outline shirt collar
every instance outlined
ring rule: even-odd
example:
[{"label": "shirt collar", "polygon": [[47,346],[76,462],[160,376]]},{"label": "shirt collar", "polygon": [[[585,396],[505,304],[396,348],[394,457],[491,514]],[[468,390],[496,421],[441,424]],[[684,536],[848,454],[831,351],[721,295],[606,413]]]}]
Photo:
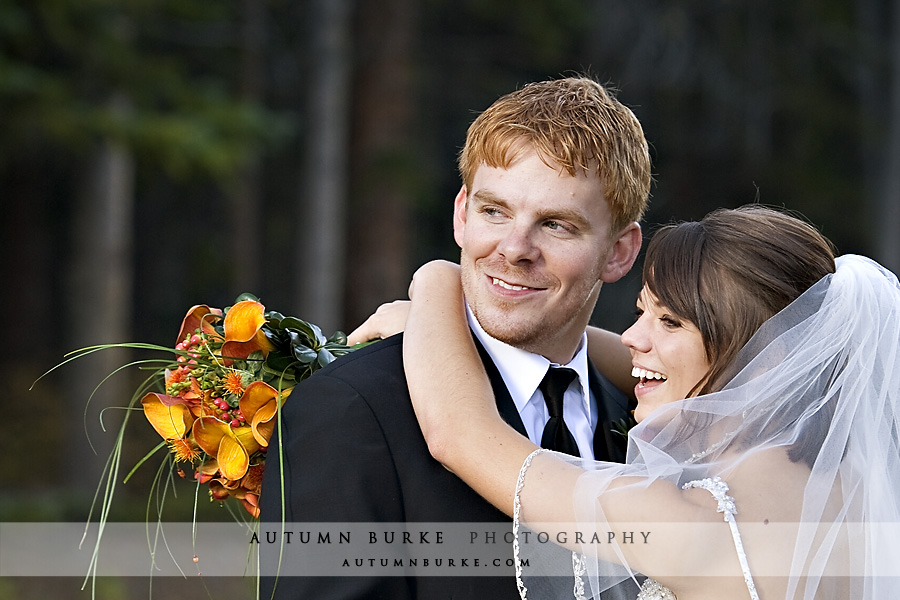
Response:
[{"label": "shirt collar", "polygon": [[517,409],[521,412],[523,408],[534,395],[549,367],[566,367],[574,370],[578,375],[582,391],[581,395],[585,413],[591,416],[589,389],[587,347],[587,336],[583,333],[578,349],[570,362],[564,365],[552,363],[545,357],[509,345],[486,334],[466,303],[467,318],[471,328],[492,359],[509,391]]}]

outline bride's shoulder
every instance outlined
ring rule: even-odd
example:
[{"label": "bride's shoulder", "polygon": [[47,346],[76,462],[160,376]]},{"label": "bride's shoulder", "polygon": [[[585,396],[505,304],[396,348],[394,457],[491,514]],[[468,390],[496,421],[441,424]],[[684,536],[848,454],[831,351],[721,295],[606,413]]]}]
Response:
[{"label": "bride's shoulder", "polygon": [[754,481],[759,484],[770,483],[775,485],[787,483],[804,483],[809,477],[811,471],[805,463],[792,461],[789,457],[787,447],[770,447],[744,452],[721,476],[732,483],[737,484],[747,481]]},{"label": "bride's shoulder", "polygon": [[755,516],[777,520],[789,520],[795,517],[793,508],[801,504],[790,500],[800,500],[810,475],[810,470],[805,463],[791,461],[785,448],[778,447],[757,450],[748,453],[721,474],[722,479],[727,481],[739,511],[746,517],[758,512],[766,512]]}]

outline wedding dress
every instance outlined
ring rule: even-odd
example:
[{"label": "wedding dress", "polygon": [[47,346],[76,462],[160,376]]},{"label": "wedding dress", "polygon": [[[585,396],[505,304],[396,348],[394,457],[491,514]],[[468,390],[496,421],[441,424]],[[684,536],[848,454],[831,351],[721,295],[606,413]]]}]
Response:
[{"label": "wedding dress", "polygon": [[[863,256],[839,257],[836,274],[828,275],[761,327],[735,360],[721,391],[660,406],[630,432],[627,464],[598,463],[538,450],[523,463],[515,493],[514,524],[517,579],[522,599],[594,598],[623,581],[640,576],[686,578],[702,588],[704,580],[717,587],[705,565],[727,565],[731,591],[716,597],[815,600],[828,597],[879,600],[896,595],[896,558],[900,553],[900,286],[895,275]],[[663,547],[682,548],[689,563],[645,559],[627,538],[612,535],[619,523],[646,520],[649,513],[664,526],[681,525],[683,544]],[[572,521],[570,528],[560,524],[557,529],[583,532],[583,539],[556,539],[557,543],[538,543],[526,533],[545,531],[544,540],[554,535],[547,525],[557,513]],[[673,593],[652,579],[645,583],[638,600],[673,600]],[[706,489],[717,503],[683,500],[691,488]],[[693,573],[653,572],[670,564],[693,564]],[[722,520],[710,518],[717,509],[728,524],[730,536],[722,528]],[[768,523],[770,513],[780,523]],[[727,494],[730,485],[737,502]]]}]

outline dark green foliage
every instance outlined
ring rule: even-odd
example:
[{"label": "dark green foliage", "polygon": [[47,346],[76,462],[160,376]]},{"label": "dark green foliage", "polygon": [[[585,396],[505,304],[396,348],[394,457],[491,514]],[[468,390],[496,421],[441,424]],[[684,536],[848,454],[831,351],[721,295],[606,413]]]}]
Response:
[{"label": "dark green foliage", "polygon": [[157,166],[178,179],[207,175],[226,183],[257,147],[281,138],[290,127],[290,121],[261,105],[240,100],[229,66],[237,59],[235,2],[112,0],[71,1],[63,0],[0,0],[0,106],[4,115],[0,159],[18,143],[39,136],[48,142],[79,153],[87,144],[101,138],[116,140],[131,149],[141,161]]}]

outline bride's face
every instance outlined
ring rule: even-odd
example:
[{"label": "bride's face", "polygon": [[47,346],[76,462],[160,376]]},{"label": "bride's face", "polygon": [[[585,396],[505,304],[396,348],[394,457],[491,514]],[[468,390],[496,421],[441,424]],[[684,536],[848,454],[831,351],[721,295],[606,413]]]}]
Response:
[{"label": "bride's face", "polygon": [[699,330],[690,322],[676,316],[658,302],[645,286],[639,296],[637,303],[638,318],[634,324],[622,334],[622,342],[631,349],[634,376],[640,379],[635,388],[638,405],[634,415],[638,423],[657,408],[667,403],[686,398],[694,388],[706,375],[710,367]]}]

